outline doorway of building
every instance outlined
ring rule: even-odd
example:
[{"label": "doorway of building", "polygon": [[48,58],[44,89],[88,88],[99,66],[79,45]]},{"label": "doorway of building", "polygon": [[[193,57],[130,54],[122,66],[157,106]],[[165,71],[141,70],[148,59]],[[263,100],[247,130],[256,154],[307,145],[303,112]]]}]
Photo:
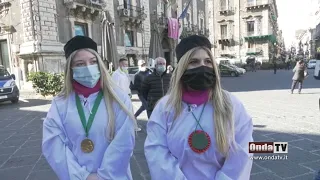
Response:
[{"label": "doorway of building", "polygon": [[170,58],[170,51],[166,51],[165,53],[164,51],[164,57],[166,60],[166,64],[169,65],[170,65],[170,61],[171,63]]},{"label": "doorway of building", "polygon": [[9,55],[8,48],[7,40],[4,40],[0,41],[0,65],[4,66],[9,72],[11,72],[10,69]]},{"label": "doorway of building", "polygon": [[128,66],[137,66],[137,56],[134,54],[127,54],[128,64]]}]

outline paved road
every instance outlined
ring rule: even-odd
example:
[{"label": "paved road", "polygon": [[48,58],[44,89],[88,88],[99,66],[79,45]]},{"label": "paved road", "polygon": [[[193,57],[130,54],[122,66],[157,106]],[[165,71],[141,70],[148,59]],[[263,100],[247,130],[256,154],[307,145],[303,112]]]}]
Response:
[{"label": "paved road", "polygon": [[[236,78],[226,77],[222,79],[223,87],[230,91],[242,100],[250,114],[252,115],[254,123],[254,139],[257,141],[284,141],[289,142],[289,149],[288,160],[266,161],[255,160],[252,172],[251,180],[279,180],[283,179],[300,180],[313,180],[315,171],[320,169],[320,119],[318,103],[318,99],[320,96],[320,81],[316,81],[311,77],[306,80],[304,86],[303,94],[290,94],[288,89],[291,84],[290,80],[292,75],[291,71],[280,71],[275,75],[270,71],[260,71],[253,73],[250,72],[243,76]],[[41,155],[41,129],[42,119],[45,115],[49,107],[50,100],[44,100],[28,99],[27,102],[22,102],[18,105],[13,105],[9,103],[4,103],[0,104],[0,152],[0,180],[52,180],[58,179],[57,178]],[[135,180],[144,180],[150,179],[143,152],[143,145],[146,134],[145,131],[145,126],[147,118],[145,112],[138,118],[143,130],[137,134],[136,146],[131,163],[133,176]],[[135,98],[134,103],[135,109],[139,108],[140,103]]]}]

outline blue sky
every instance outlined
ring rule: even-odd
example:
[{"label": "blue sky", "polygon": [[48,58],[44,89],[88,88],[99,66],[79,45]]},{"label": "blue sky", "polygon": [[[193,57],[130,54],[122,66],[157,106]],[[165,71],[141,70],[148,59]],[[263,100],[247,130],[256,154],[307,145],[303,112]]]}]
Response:
[{"label": "blue sky", "polygon": [[318,0],[276,0],[277,5],[278,9],[279,19],[278,17],[279,28],[283,31],[283,35],[285,40],[286,46],[292,45],[291,44],[294,39],[295,31],[299,29],[308,29],[311,25],[312,23],[311,18],[311,14],[314,12],[317,5],[315,5]]}]

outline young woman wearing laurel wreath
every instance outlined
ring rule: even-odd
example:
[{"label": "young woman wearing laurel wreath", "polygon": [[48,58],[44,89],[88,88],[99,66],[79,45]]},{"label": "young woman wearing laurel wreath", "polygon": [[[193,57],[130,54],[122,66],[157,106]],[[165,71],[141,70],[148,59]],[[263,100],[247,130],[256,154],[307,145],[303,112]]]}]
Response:
[{"label": "young woman wearing laurel wreath", "polygon": [[134,147],[135,139],[134,128],[136,125],[135,118],[132,111],[132,104],[128,95],[124,93],[111,82],[111,78],[100,57],[97,52],[97,45],[92,39],[82,36],[76,36],[69,41],[64,47],[66,59],[65,80],[64,86],[62,91],[58,96],[53,99],[52,104],[43,125],[43,137],[42,148],[43,154],[60,180],[85,180],[118,179],[132,180],[130,168],[130,160]]},{"label": "young woman wearing laurel wreath", "polygon": [[179,61],[172,78],[168,94],[159,101],[152,114],[147,125],[147,137],[145,143],[145,154],[148,164],[151,176],[153,180],[171,180],[175,179],[184,180],[249,180],[252,165],[251,154],[248,153],[248,143],[253,140],[252,136],[253,128],[252,119],[247,113],[241,102],[235,97],[221,88],[219,71],[211,52],[211,42],[206,38],[201,36],[193,35],[181,40],[176,49],[176,54]]}]

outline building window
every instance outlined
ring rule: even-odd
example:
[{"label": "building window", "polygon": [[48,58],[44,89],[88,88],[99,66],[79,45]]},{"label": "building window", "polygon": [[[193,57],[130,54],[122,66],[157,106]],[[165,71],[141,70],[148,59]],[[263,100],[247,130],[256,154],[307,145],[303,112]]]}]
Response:
[{"label": "building window", "polygon": [[220,26],[221,32],[221,38],[223,39],[227,38],[227,25],[222,25]]},{"label": "building window", "polygon": [[187,23],[187,27],[191,28],[190,15],[190,13],[187,13],[186,18]]},{"label": "building window", "polygon": [[225,50],[225,45],[223,44],[221,44],[221,50],[225,51],[223,50]]},{"label": "building window", "polygon": [[255,47],[255,44],[251,42],[248,43],[248,48],[250,49]]},{"label": "building window", "polygon": [[87,23],[83,23],[75,22],[74,24],[75,36],[88,36],[88,25]]},{"label": "building window", "polygon": [[253,35],[254,33],[254,23],[256,22],[252,21],[248,21],[247,24],[247,29],[248,35]]},{"label": "building window", "polygon": [[227,0],[222,0],[220,1],[221,9],[219,10],[226,10],[227,4]]},{"label": "building window", "polygon": [[255,0],[247,0],[247,4],[250,6],[253,6],[255,2]]},{"label": "building window", "polygon": [[204,19],[200,18],[200,30],[202,31],[204,28]]},{"label": "building window", "polygon": [[125,42],[125,46],[128,47],[133,47],[135,45],[134,42],[134,36],[133,31],[127,30],[125,32],[125,40],[124,38]]}]

